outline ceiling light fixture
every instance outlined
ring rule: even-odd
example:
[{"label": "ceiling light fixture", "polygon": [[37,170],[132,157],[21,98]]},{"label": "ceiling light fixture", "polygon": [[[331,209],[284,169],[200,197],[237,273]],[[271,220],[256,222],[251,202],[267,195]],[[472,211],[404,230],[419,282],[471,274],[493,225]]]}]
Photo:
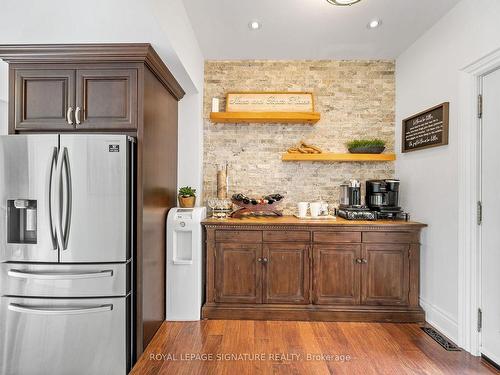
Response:
[{"label": "ceiling light fixture", "polygon": [[362,0],[327,0],[330,4],[340,6],[350,6],[361,1]]},{"label": "ceiling light fixture", "polygon": [[378,27],[382,24],[382,21],[378,19],[373,19],[375,20],[370,21],[367,26],[368,28],[373,29],[377,28]]},{"label": "ceiling light fixture", "polygon": [[261,28],[261,24],[257,21],[254,20],[254,21],[249,22],[248,27],[252,30],[257,30]]}]

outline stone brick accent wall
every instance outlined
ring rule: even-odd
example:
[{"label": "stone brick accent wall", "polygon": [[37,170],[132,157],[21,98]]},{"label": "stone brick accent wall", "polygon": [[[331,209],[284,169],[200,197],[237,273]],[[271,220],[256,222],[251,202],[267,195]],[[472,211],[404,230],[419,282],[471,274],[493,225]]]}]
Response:
[{"label": "stone brick accent wall", "polygon": [[[237,192],[258,196],[271,193],[285,193],[286,198],[282,206],[286,214],[296,213],[296,202],[323,199],[334,205],[338,204],[339,186],[343,181],[354,178],[364,181],[370,178],[394,178],[394,162],[362,163],[281,162],[281,156],[287,148],[302,140],[317,145],[325,151],[342,153],[347,152],[345,142],[357,138],[380,138],[387,141],[387,152],[394,152],[395,90],[394,61],[207,61],[205,65],[204,118],[204,200],[216,194],[216,165],[229,162],[230,194]],[[314,126],[302,124],[214,124],[210,122],[211,100],[215,97],[221,99],[221,111],[225,105],[225,94],[229,91],[310,91],[314,93],[316,111],[321,113],[321,120]]]}]

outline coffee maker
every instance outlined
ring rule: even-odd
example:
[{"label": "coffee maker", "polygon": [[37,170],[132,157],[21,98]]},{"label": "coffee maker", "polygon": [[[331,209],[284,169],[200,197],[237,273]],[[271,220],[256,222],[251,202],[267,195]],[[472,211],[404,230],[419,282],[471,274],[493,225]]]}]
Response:
[{"label": "coffee maker", "polygon": [[409,219],[409,215],[403,211],[399,205],[399,191],[400,181],[393,179],[387,179],[385,180],[370,180],[366,181],[366,195],[365,199],[366,203],[370,209],[377,212],[377,217],[381,219],[394,219],[407,220]]},{"label": "coffee maker", "polygon": [[361,183],[357,180],[351,180],[341,184],[340,187],[339,207],[337,211],[337,215],[348,220],[376,220],[376,213],[370,210],[368,207],[361,204]]}]

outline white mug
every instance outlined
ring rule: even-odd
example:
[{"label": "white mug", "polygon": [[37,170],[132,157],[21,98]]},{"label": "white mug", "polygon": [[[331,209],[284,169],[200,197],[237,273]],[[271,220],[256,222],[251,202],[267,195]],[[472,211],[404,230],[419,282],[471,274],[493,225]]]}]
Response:
[{"label": "white mug", "polygon": [[320,213],[322,205],[322,203],[320,202],[314,202],[310,204],[311,217],[317,217],[321,214]]},{"label": "white mug", "polygon": [[306,217],[307,215],[308,208],[309,204],[308,202],[300,202],[297,204],[298,212],[298,216],[301,217]]}]

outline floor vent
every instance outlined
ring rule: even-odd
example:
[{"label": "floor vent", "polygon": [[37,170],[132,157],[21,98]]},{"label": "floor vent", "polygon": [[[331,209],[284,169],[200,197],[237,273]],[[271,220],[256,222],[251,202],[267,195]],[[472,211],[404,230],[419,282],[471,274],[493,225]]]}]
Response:
[{"label": "floor vent", "polygon": [[448,351],[461,351],[461,349],[449,340],[439,332],[433,328],[431,327],[422,327],[421,329],[445,349]]}]

